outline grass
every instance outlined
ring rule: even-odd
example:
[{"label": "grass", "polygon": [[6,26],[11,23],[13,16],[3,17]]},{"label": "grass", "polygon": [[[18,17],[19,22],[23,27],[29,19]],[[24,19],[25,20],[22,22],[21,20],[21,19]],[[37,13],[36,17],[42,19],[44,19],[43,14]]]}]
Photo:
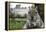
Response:
[{"label": "grass", "polygon": [[22,29],[22,28],[26,22],[27,21],[20,20],[16,20],[12,19],[11,21],[10,19],[9,30],[15,30]]}]

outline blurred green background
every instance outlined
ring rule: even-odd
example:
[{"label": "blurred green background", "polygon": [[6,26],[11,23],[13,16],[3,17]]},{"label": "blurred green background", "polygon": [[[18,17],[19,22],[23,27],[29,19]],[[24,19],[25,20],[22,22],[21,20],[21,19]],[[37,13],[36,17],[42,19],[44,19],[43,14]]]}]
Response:
[{"label": "blurred green background", "polygon": [[40,16],[44,23],[44,4],[34,4],[39,8],[37,9]]}]

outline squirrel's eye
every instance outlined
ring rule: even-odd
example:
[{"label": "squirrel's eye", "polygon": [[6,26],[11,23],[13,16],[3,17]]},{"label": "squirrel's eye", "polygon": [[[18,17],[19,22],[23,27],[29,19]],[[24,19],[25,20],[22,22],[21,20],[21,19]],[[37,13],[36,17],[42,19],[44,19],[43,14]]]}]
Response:
[{"label": "squirrel's eye", "polygon": [[37,13],[36,11],[35,13]]}]

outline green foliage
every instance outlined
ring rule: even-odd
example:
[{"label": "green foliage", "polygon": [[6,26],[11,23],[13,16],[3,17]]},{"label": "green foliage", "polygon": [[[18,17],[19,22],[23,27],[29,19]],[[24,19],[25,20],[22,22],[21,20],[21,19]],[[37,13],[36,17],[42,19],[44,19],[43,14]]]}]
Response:
[{"label": "green foliage", "polygon": [[10,19],[10,23],[9,26],[10,24],[9,28],[10,26],[9,30],[21,29],[22,29],[23,25],[27,22],[26,21],[20,20],[16,20],[12,19],[11,21]]}]

